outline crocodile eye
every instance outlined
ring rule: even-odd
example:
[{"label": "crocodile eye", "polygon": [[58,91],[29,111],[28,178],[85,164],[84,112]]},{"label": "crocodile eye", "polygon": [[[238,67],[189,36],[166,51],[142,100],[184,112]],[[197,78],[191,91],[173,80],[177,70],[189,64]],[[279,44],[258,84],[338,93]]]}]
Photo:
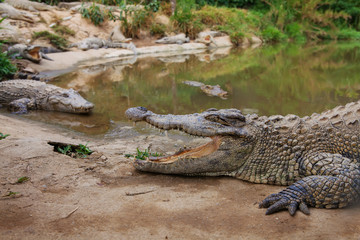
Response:
[{"label": "crocodile eye", "polygon": [[64,93],[63,92],[62,97],[68,98],[69,96],[69,94],[68,93]]},{"label": "crocodile eye", "polygon": [[229,126],[231,125],[230,123],[226,121],[227,120],[218,115],[209,115],[204,118],[208,120],[208,121],[215,122],[219,123],[223,125]]}]

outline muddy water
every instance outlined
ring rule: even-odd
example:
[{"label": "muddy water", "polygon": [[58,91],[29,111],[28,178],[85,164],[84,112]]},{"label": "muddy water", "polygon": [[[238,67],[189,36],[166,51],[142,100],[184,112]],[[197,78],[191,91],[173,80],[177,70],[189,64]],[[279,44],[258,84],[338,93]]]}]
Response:
[{"label": "muddy water", "polygon": [[[181,114],[197,112],[212,108],[237,108],[246,113],[256,113],[260,115],[280,114],[284,115],[292,113],[302,116],[325,110],[358,99],[360,91],[360,43],[327,43],[327,44],[304,46],[291,44],[261,47],[256,49],[221,51],[220,52],[157,58],[132,59],[110,62],[82,68],[74,72],[59,77],[51,83],[66,88],[74,88],[95,105],[94,113],[89,116],[82,116],[59,113],[33,112],[27,117],[65,126],[86,134],[119,137],[134,133],[126,126],[131,126],[124,116],[124,112],[127,108],[135,106],[144,106],[156,113],[167,114]],[[210,85],[220,85],[222,89],[229,93],[227,99],[207,96],[199,87],[190,86],[183,83],[185,81],[196,81]],[[148,131],[141,124],[137,132]]]}]

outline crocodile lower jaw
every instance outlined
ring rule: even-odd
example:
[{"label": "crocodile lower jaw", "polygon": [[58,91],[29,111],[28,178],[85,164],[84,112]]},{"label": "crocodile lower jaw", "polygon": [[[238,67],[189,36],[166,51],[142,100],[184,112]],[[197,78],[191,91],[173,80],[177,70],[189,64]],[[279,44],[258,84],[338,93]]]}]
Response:
[{"label": "crocodile lower jaw", "polygon": [[194,159],[203,157],[209,155],[218,150],[219,147],[222,142],[223,137],[221,136],[214,136],[210,137],[212,141],[198,147],[190,149],[186,149],[180,150],[173,155],[162,157],[150,157],[145,160],[145,161],[149,161],[159,163],[172,163],[178,160],[186,158],[190,158]]}]

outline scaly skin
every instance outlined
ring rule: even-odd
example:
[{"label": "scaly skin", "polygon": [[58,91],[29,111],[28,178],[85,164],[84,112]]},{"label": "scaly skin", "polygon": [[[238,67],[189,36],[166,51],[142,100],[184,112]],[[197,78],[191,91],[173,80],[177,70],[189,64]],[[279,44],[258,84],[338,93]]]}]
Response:
[{"label": "scaly skin", "polygon": [[88,113],[93,109],[94,105],[86,100],[77,92],[72,89],[65,89],[49,84],[32,80],[11,80],[0,82],[0,104],[6,105],[16,113],[26,113],[30,109],[56,111],[74,113]]},{"label": "scaly skin", "polygon": [[191,135],[212,137],[213,141],[209,144],[190,151],[184,151],[168,157],[156,158],[151,158],[144,161],[135,160],[134,165],[137,170],[170,174],[199,175],[216,176],[225,175],[255,183],[275,184],[290,186],[278,193],[270,195],[261,202],[259,206],[267,209],[266,214],[270,214],[286,208],[292,216],[299,208],[304,214],[309,214],[308,207],[327,208],[342,208],[360,199],[360,131],[359,127],[360,111],[360,101],[335,108],[329,111],[302,118],[294,115],[262,117],[255,115],[242,115],[240,111],[235,109],[210,109],[204,112],[186,115],[157,115],[142,107],[127,109],[126,116],[133,121],[145,121],[160,129],[178,129]]},{"label": "scaly skin", "polygon": [[162,44],[180,44],[187,43],[191,40],[189,38],[185,36],[186,35],[182,33],[174,36],[165,37],[155,41],[155,43]]}]

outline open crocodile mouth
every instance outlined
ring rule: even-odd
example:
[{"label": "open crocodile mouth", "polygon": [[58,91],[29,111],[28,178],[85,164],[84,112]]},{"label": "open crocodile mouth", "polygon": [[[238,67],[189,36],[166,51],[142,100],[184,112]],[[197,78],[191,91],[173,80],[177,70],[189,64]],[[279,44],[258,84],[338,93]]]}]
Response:
[{"label": "open crocodile mouth", "polygon": [[28,54],[35,60],[36,60],[40,61],[41,57],[40,56],[40,47],[35,47],[33,48],[29,50],[28,49]]},{"label": "open crocodile mouth", "polygon": [[169,156],[164,156],[158,157],[150,156],[144,161],[147,161],[159,163],[172,163],[179,160],[187,158],[195,159],[197,158],[201,158],[211,154],[219,149],[220,146],[222,142],[223,137],[221,136],[211,136],[211,141],[207,143],[197,147],[189,149],[181,149],[174,154]]}]

